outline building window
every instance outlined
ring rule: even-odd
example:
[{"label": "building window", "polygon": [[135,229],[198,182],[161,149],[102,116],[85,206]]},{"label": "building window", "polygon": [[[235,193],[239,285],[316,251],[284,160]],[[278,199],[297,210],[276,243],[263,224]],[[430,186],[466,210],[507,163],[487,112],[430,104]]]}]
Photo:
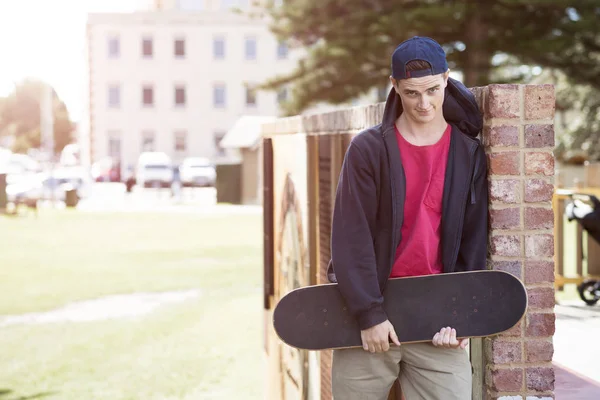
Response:
[{"label": "building window", "polygon": [[146,131],[142,132],[142,142],[141,151],[144,152],[155,151],[155,133],[152,131]]},{"label": "building window", "polygon": [[257,99],[256,90],[253,85],[246,84],[245,88],[245,92],[246,106],[249,107],[255,107],[257,104]]},{"label": "building window", "polygon": [[185,153],[187,149],[187,132],[183,131],[176,131],[174,134],[174,148],[175,152],[180,153]]},{"label": "building window", "polygon": [[245,59],[248,60],[255,60],[257,57],[257,47],[256,38],[254,37],[246,37],[245,42]]},{"label": "building window", "polygon": [[185,58],[185,40],[183,39],[176,39],[174,42],[174,56],[177,58]]},{"label": "building window", "polygon": [[225,154],[225,150],[220,144],[221,141],[224,137],[226,133],[225,131],[216,131],[214,134],[214,141],[215,151],[218,157],[219,156],[224,156]]},{"label": "building window", "polygon": [[151,107],[154,106],[154,91],[152,86],[151,85],[147,85],[142,87],[142,100],[143,106],[147,107]]},{"label": "building window", "polygon": [[287,101],[288,93],[288,92],[287,88],[283,88],[279,90],[277,94],[277,102],[280,104],[286,101]]},{"label": "building window", "polygon": [[152,58],[153,56],[153,42],[152,38],[143,38],[142,41],[142,54],[143,58]]},{"label": "building window", "polygon": [[108,155],[114,163],[120,162],[121,158],[121,142],[120,133],[113,131],[108,132]]},{"label": "building window", "polygon": [[175,106],[182,107],[186,105],[186,90],[185,86],[181,85],[177,85],[179,86],[175,86],[174,94]]},{"label": "building window", "polygon": [[226,103],[226,88],[224,84],[215,84],[213,87],[213,101],[214,107],[218,108],[222,108],[225,107]]},{"label": "building window", "polygon": [[225,58],[225,38],[223,37],[215,37],[213,40],[213,51],[214,59],[220,60]]},{"label": "building window", "polygon": [[280,59],[287,59],[288,57],[288,48],[286,44],[282,42],[280,42],[278,43],[277,52],[277,58]]},{"label": "building window", "polygon": [[108,90],[108,106],[111,108],[119,108],[120,106],[120,86],[118,85],[109,85]]},{"label": "building window", "polygon": [[120,41],[118,37],[109,37],[108,40],[108,57],[111,58],[119,58],[120,54]]}]

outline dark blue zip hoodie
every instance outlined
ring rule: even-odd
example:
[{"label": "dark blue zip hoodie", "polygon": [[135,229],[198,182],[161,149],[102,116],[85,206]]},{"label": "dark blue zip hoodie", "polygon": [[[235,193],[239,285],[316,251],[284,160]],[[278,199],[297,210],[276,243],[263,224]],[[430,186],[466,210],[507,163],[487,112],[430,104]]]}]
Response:
[{"label": "dark blue zip hoodie", "polygon": [[[366,130],[354,137],[346,153],[338,183],[332,221],[331,256],[328,271],[329,281],[337,283],[350,311],[356,316],[361,329],[366,329],[385,321],[387,317],[383,309],[383,292],[392,269],[396,249],[402,239],[401,234],[406,185],[404,172],[394,127],[396,119],[402,112],[401,100],[392,88],[387,100],[382,123]],[[452,128],[443,195],[441,236],[443,273],[485,269],[487,255],[488,205],[487,163],[483,147],[476,138],[482,127],[482,118],[473,94],[461,83],[449,77],[443,105],[444,117]]]}]

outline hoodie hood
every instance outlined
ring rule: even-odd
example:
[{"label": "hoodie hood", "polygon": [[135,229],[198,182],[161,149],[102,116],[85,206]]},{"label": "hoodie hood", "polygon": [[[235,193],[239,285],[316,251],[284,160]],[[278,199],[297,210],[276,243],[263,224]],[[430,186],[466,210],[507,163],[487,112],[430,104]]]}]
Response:
[{"label": "hoodie hood", "polygon": [[[483,120],[478,106],[473,93],[460,82],[454,79],[449,77],[447,86],[445,90],[445,96],[442,108],[444,117],[447,122],[456,126],[465,134],[471,137],[477,137],[483,126]],[[392,87],[388,96],[385,107],[382,123],[385,132],[389,126],[394,126],[395,122],[403,111],[401,99]]]}]

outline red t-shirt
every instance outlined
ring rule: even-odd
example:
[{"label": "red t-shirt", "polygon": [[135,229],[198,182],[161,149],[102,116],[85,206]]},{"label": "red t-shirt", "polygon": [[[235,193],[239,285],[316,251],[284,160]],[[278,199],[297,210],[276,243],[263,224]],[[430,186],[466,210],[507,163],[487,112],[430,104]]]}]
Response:
[{"label": "red t-shirt", "polygon": [[396,134],[406,178],[406,193],[403,224],[401,229],[402,239],[397,249],[391,277],[417,276],[441,273],[443,269],[441,254],[441,222],[444,181],[450,141],[451,129],[449,124],[440,140],[435,144],[424,146],[416,146],[405,140],[396,127]]}]

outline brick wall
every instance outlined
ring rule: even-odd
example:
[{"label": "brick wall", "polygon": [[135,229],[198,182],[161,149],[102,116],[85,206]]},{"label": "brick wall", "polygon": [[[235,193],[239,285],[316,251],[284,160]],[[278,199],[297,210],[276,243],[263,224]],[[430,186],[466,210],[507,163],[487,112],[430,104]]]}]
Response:
[{"label": "brick wall", "polygon": [[[489,158],[490,196],[490,235],[488,268],[510,272],[520,278],[528,289],[529,305],[526,317],[512,330],[496,337],[484,339],[485,362],[483,398],[490,400],[553,400],[554,373],[551,363],[553,353],[554,313],[553,213],[551,203],[553,191],[554,159],[552,152],[554,144],[554,88],[550,85],[492,85],[473,89],[484,116],[484,127],[482,138]],[[328,143],[332,135],[357,133],[361,130],[381,122],[383,111],[383,103],[316,115],[281,119],[265,126],[264,133],[268,135],[300,132],[320,136],[320,164],[319,169],[321,192],[319,217],[321,250],[320,268],[323,273],[329,258],[329,226],[333,199],[329,195],[331,183],[326,176],[329,169],[340,167],[332,165]],[[323,352],[322,374],[328,377],[330,365],[330,353]],[[322,379],[322,400],[330,400],[329,379]],[[473,398],[482,398],[478,393]]]},{"label": "brick wall", "polygon": [[473,89],[481,101],[485,124],[483,139],[488,154],[490,185],[490,247],[489,268],[509,272],[520,278],[527,286],[529,305],[526,317],[517,327],[497,337],[485,339],[484,345],[486,360],[485,383],[485,395],[489,399],[520,400],[553,399],[554,373],[551,363],[553,352],[552,338],[555,327],[553,279],[554,275],[553,213],[551,202],[553,193],[554,159],[552,152],[554,145],[554,88],[550,85],[492,85],[488,87]]}]

